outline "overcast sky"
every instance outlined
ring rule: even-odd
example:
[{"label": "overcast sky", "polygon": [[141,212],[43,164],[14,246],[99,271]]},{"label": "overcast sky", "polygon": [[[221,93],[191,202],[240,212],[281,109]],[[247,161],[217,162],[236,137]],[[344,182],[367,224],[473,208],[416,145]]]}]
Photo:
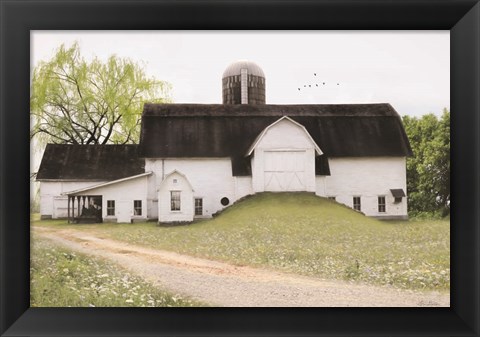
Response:
[{"label": "overcast sky", "polygon": [[[173,88],[172,95],[175,103],[222,103],[221,90],[221,76],[227,65],[239,59],[248,59],[255,62],[263,69],[266,76],[266,94],[267,104],[369,103],[388,102],[402,115],[420,115],[431,112],[440,115],[443,108],[450,108],[450,31],[385,31],[379,32],[317,31],[235,32],[137,31],[133,32],[79,31],[31,31],[31,66],[35,66],[41,60],[48,60],[62,43],[69,47],[75,40],[79,42],[82,55],[88,59],[95,56],[104,60],[113,54],[143,63],[147,75],[172,83]],[[318,88],[314,84],[326,82]]]}]

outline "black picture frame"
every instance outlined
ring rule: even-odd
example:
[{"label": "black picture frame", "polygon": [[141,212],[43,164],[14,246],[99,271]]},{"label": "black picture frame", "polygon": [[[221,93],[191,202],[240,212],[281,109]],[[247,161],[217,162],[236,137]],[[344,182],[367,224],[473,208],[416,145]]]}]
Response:
[{"label": "black picture frame", "polygon": [[[1,47],[0,166],[1,267],[0,276],[0,333],[4,336],[178,336],[253,336],[280,335],[285,336],[340,335],[479,336],[480,281],[479,276],[479,237],[480,77],[480,6],[477,0],[410,0],[264,1],[147,1],[0,0]],[[325,29],[360,30],[451,30],[451,176],[451,272],[451,308],[317,308],[277,309],[257,308],[203,308],[135,309],[113,308],[29,308],[29,104],[30,30],[147,30],[176,29],[321,30]]]}]

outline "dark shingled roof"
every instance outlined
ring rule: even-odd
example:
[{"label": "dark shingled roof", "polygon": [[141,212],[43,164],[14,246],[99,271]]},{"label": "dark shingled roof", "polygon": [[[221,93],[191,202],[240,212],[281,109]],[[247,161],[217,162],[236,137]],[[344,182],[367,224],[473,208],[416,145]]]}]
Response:
[{"label": "dark shingled roof", "polygon": [[62,180],[104,180],[108,181],[145,173],[145,160],[138,156],[138,145],[78,145],[56,144],[48,144],[45,150],[39,169],[37,176],[37,180],[59,179]]},{"label": "dark shingled roof", "polygon": [[348,116],[357,117],[361,116],[366,117],[400,117],[390,104],[385,103],[375,104],[322,104],[314,105],[310,104],[302,105],[256,105],[198,104],[154,104],[148,103],[144,105],[143,116],[168,116],[172,117],[189,116],[203,117],[204,116],[242,116],[246,117],[263,116],[302,116],[323,117]]},{"label": "dark shingled roof", "polygon": [[233,175],[250,175],[249,161],[245,157],[248,149],[262,130],[283,116],[288,116],[305,127],[324,154],[317,161],[316,174],[327,174],[328,162],[325,157],[407,156],[411,156],[412,152],[400,117],[390,104],[301,105],[232,105],[210,104],[145,104],[142,116],[142,128],[140,144],[140,154],[146,158],[188,157],[232,157]]}]

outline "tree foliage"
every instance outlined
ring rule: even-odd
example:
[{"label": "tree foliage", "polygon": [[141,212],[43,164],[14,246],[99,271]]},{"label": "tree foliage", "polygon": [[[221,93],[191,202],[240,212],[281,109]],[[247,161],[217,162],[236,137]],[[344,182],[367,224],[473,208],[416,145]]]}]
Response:
[{"label": "tree foliage", "polygon": [[32,120],[31,137],[37,136],[43,142],[82,144],[130,143],[138,143],[140,127],[140,118],[144,102],[168,102],[169,84],[146,76],[142,67],[129,59],[112,56],[104,63],[96,57],[90,62],[81,57],[79,45],[75,43],[68,49],[62,44],[49,62],[41,62],[34,70],[32,75],[30,105]]},{"label": "tree foliage", "polygon": [[407,159],[407,187],[409,195],[409,207],[411,215],[418,215],[424,213],[445,216],[449,214],[450,192],[450,112],[445,108],[442,115],[439,119],[433,114],[429,114],[425,115],[420,118],[407,116],[403,116],[403,121],[413,152],[413,157]]}]

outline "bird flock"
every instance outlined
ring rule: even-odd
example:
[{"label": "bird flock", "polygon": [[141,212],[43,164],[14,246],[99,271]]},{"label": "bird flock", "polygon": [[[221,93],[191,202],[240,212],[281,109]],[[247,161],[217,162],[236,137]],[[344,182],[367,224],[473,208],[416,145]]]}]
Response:
[{"label": "bird flock", "polygon": [[[325,86],[328,83],[324,82],[321,82],[319,86],[319,83],[309,84],[304,84],[303,87],[306,88],[311,88],[312,86],[317,87]],[[302,88],[300,87],[298,87],[298,91],[301,91]],[[317,74],[315,73],[313,73],[314,77],[317,77]],[[341,85],[339,84],[341,83],[336,83],[337,86]]]}]

